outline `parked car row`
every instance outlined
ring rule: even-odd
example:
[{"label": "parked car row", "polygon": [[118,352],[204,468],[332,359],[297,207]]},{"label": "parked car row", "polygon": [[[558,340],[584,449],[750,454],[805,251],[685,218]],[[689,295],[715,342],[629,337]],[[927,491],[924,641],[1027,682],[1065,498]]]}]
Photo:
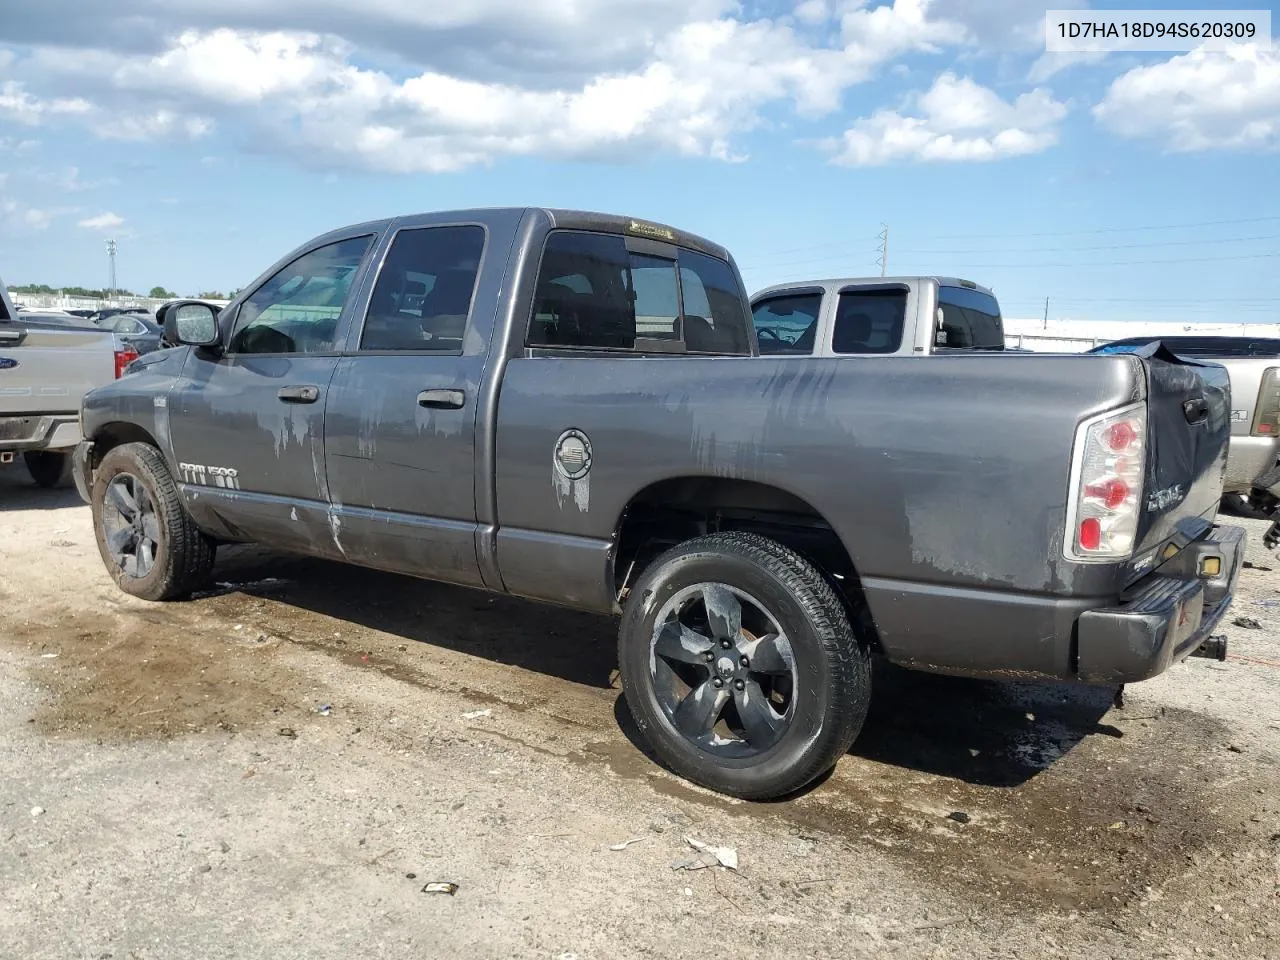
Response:
[{"label": "parked car row", "polygon": [[873,654],[909,668],[969,676],[1109,683],[1139,682],[1189,655],[1225,656],[1211,632],[1230,604],[1243,557],[1242,530],[1215,524],[1230,434],[1230,385],[1225,367],[1156,348],[1106,355],[1004,354],[999,307],[991,292],[966,281],[929,277],[787,285],[748,299],[731,256],[718,244],[672,227],[598,213],[511,209],[444,213],[359,224],[317,237],[280,259],[222,310],[198,301],[174,301],[158,318],[176,347],[139,357],[125,376],[85,395],[73,477],[92,513],[101,559],[123,592],[154,601],[183,598],[207,581],[220,544],[246,542],[619,616],[621,681],[638,729],[667,767],[708,788],[752,799],[782,796],[819,778],[856,739],[868,706]]}]

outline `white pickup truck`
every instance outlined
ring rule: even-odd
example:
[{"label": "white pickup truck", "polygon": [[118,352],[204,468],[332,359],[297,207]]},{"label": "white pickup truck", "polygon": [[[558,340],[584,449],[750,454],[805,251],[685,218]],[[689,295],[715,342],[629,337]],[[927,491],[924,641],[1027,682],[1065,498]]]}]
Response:
[{"label": "white pickup truck", "polygon": [[764,288],[750,298],[760,355],[797,355],[823,357],[874,355],[914,356],[962,351],[1002,351],[1006,349],[1000,307],[992,291],[969,280],[938,276],[866,277],[791,282]]},{"label": "white pickup truck", "polygon": [[0,464],[12,463],[20,452],[33,479],[41,487],[52,488],[68,478],[72,452],[81,439],[79,417],[82,395],[117,378],[139,354],[120,342],[114,333],[71,318],[55,318],[17,312],[0,281]]}]

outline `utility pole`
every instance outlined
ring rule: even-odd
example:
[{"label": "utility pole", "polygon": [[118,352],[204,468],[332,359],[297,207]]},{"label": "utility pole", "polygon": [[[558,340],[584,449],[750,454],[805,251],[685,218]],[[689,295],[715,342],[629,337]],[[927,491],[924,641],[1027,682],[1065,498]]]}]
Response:
[{"label": "utility pole", "polygon": [[881,277],[885,276],[887,272],[887,265],[889,229],[887,225],[882,223],[882,231],[879,236],[880,242],[880,255],[877,262],[881,269]]},{"label": "utility pole", "polygon": [[1049,308],[1049,299],[1047,296],[1045,299],[1044,317],[1043,328],[1047,332],[1047,327]]},{"label": "utility pole", "polygon": [[116,264],[117,242],[113,239],[106,240],[106,247],[109,259],[109,280],[108,299],[114,299],[117,280],[116,275]]}]

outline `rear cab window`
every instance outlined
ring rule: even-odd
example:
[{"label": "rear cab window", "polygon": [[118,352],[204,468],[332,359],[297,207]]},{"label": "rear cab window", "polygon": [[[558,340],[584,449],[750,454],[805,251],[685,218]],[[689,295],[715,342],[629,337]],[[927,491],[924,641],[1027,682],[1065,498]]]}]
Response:
[{"label": "rear cab window", "polygon": [[823,295],[821,291],[772,296],[757,302],[752,309],[752,319],[761,355],[811,355],[814,350]]},{"label": "rear cab window", "polygon": [[747,317],[737,276],[725,261],[675,245],[632,246],[620,235],[573,230],[553,230],[545,242],[537,279],[526,343],[531,347],[661,354],[747,355],[750,351]]},{"label": "rear cab window", "polygon": [[964,350],[987,351],[1005,349],[1005,339],[999,305],[991,294],[971,288],[944,284],[939,286],[934,348],[942,350]]}]

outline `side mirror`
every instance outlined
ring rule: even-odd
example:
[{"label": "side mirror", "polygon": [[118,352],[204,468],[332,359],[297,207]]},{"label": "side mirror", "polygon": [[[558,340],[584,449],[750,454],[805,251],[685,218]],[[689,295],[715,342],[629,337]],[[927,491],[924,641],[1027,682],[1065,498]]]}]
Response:
[{"label": "side mirror", "polygon": [[163,322],[166,338],[172,343],[203,347],[216,346],[220,341],[220,333],[217,321],[218,311],[212,305],[198,301],[185,301],[164,306]]}]

